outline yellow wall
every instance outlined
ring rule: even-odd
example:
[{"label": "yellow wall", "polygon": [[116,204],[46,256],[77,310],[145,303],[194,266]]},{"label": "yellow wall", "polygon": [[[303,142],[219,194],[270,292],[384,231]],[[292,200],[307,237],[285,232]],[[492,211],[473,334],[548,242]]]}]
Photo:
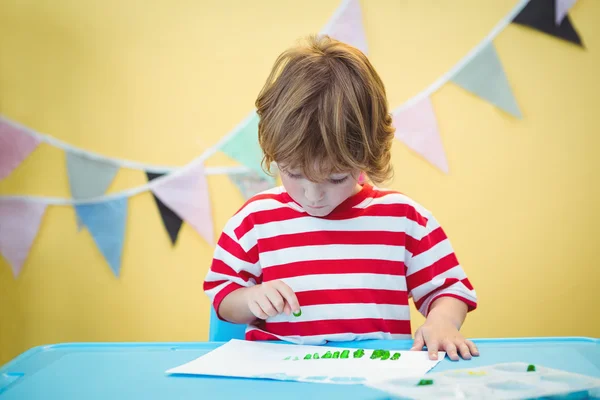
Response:
[{"label": "yellow wall", "polygon": [[[600,336],[598,283],[600,279],[596,250],[600,233],[599,181],[600,117],[598,110],[600,53],[600,1],[580,0],[571,15],[587,46],[587,51],[521,27],[509,26],[495,42],[525,118],[519,122],[450,84],[433,97],[452,173],[446,177],[397,142],[393,150],[396,178],[390,186],[404,191],[434,211],[447,230],[480,297],[480,309],[470,316],[463,332],[472,337],[504,337],[550,335]],[[183,165],[219,139],[247,115],[276,55],[299,37],[323,27],[340,0],[272,1],[146,1],[88,0],[32,1],[4,0],[0,5],[0,113],[82,148],[111,156],[160,164]],[[190,227],[184,225],[177,246],[172,249],[151,195],[146,193],[130,199],[121,278],[115,279],[86,231],[78,232],[71,207],[50,207],[20,279],[14,280],[6,262],[0,258],[0,365],[33,345],[71,341],[194,341],[207,339],[209,303],[202,292],[202,280],[211,259],[211,250]],[[396,106],[431,83],[470,50],[516,4],[517,0],[439,2],[362,0],[371,58],[387,85],[391,106]],[[0,186],[0,193],[69,196],[63,152],[43,145]],[[209,180],[216,234],[243,200],[225,176],[210,176]],[[110,190],[115,191],[145,183],[142,172],[122,170]],[[223,156],[215,156],[208,165],[234,165]]]}]

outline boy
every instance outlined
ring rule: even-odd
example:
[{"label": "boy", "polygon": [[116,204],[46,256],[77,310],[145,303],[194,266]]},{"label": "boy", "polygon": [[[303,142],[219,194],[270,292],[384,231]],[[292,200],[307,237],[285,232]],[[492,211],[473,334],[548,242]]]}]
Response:
[{"label": "boy", "polygon": [[266,171],[274,161],[280,170],[283,186],[263,192],[250,199],[227,223],[216,247],[212,264],[203,285],[220,319],[246,325],[246,340],[280,340],[313,345],[333,341],[376,339],[411,339],[409,296],[427,320],[416,332],[413,351],[427,346],[431,359],[436,359],[438,350],[445,350],[451,360],[479,355],[476,346],[461,336],[459,330],[468,312],[476,307],[476,294],[460,265],[444,232],[430,212],[406,196],[394,191],[383,190],[361,180],[363,174],[376,185],[391,177],[390,152],[394,134],[383,83],[366,57],[354,48],[325,36],[309,38],[308,44],[290,49],[279,56],[256,102],[259,117],[259,142],[264,153],[263,163]]}]

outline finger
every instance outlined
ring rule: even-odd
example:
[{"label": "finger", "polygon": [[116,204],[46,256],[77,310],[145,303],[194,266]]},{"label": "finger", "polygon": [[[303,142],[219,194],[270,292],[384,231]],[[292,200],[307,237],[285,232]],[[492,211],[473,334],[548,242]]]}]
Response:
[{"label": "finger", "polygon": [[422,335],[420,330],[418,330],[415,334],[415,338],[411,351],[422,351],[425,343]]},{"label": "finger", "polygon": [[267,314],[263,312],[262,308],[259,306],[257,302],[252,302],[248,305],[250,310],[257,318],[265,320],[268,318]]},{"label": "finger", "polygon": [[273,288],[269,289],[265,294],[271,304],[274,308],[278,314],[282,313],[284,309],[285,303],[284,299],[277,289]]},{"label": "finger", "polygon": [[471,353],[469,347],[466,342],[464,342],[456,345],[462,358],[466,360],[472,359],[471,358]]},{"label": "finger", "polygon": [[437,360],[438,358],[438,354],[439,344],[436,340],[432,340],[426,343],[428,349],[429,357],[432,360]]},{"label": "finger", "polygon": [[289,305],[292,312],[296,313],[300,310],[300,306],[296,295],[292,289],[286,284],[282,281],[277,281],[276,288],[286,301]]},{"label": "finger", "polygon": [[291,308],[290,306],[286,301],[284,308],[284,312],[286,315],[290,315],[292,311],[291,312]]},{"label": "finger", "polygon": [[278,313],[269,300],[266,296],[265,296],[258,299],[257,298],[257,302],[260,307],[264,313],[268,316],[272,317],[277,315]]},{"label": "finger", "polygon": [[457,346],[456,348],[455,344],[448,340],[444,342],[444,348],[449,358],[454,361],[458,361],[459,359],[457,351]]},{"label": "finger", "polygon": [[469,348],[470,352],[473,356],[479,356],[479,351],[476,345],[470,340],[466,340],[465,342]]}]

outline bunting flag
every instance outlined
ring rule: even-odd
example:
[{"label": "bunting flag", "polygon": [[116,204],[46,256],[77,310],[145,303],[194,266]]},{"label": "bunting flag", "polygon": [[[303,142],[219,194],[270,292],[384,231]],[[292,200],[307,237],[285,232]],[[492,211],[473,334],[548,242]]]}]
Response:
[{"label": "bunting flag", "polygon": [[36,237],[43,217],[46,209],[46,204],[42,203],[16,199],[0,199],[0,252],[8,262],[11,267],[14,277],[17,278],[21,271],[24,263],[27,258],[32,245]]},{"label": "bunting flag", "polygon": [[[511,22],[532,28],[552,36],[562,39],[580,46],[584,47],[581,39],[578,33],[573,26],[566,12],[573,1],[547,0],[530,0],[526,6],[521,11]],[[556,22],[560,19],[560,23]]]},{"label": "bunting flag", "polygon": [[245,200],[247,200],[253,196],[272,187],[271,183],[255,173],[249,173],[247,174],[230,174],[229,177],[236,186],[240,191]]},{"label": "bunting flag", "polygon": [[[161,178],[161,182],[151,189],[154,195],[169,209],[179,217],[179,219],[184,220],[189,224],[210,244],[214,243],[213,225],[207,181],[202,164],[198,164],[178,175]],[[172,230],[174,225],[170,225]]]},{"label": "bunting flag", "polygon": [[92,236],[97,246],[109,265],[115,276],[119,276],[120,272],[127,214],[127,210],[128,202],[127,198],[119,198],[99,203],[94,203],[75,205],[78,214]]},{"label": "bunting flag", "polygon": [[[100,160],[88,158],[87,156],[70,152],[66,152],[67,170],[71,194],[73,198],[79,200],[92,198],[102,196],[107,191],[119,169],[117,165]],[[78,229],[82,228],[82,219],[77,211],[77,221]]]},{"label": "bunting flag", "polygon": [[[163,224],[169,235],[171,241],[173,245],[176,243],[181,226],[183,221],[175,212],[168,207],[153,193],[154,198],[160,213]],[[163,177],[166,174],[160,174],[156,173],[146,172],[147,177],[149,182],[157,178]]]},{"label": "bunting flag", "polygon": [[556,25],[560,25],[570,9],[572,8],[577,1],[578,0],[555,0],[555,15],[556,13],[555,23]]},{"label": "bunting flag", "polygon": [[222,151],[230,157],[256,172],[269,181],[274,181],[262,170],[261,166],[263,154],[258,141],[258,130],[259,116],[254,110],[239,126],[235,128],[231,138],[222,145],[220,149]]},{"label": "bunting flag", "polygon": [[325,34],[359,49],[365,54],[368,54],[368,46],[363,21],[362,11],[358,0],[345,0],[336,11],[328,23],[320,33]]},{"label": "bunting flag", "polygon": [[26,131],[0,119],[0,180],[7,178],[12,172],[16,168],[41,144],[39,139],[27,133]]},{"label": "bunting flag", "polygon": [[500,60],[494,46],[491,42],[483,48],[472,59],[451,78],[452,82],[495,105],[506,112],[518,118],[523,117],[514,97]]},{"label": "bunting flag", "polygon": [[429,97],[424,98],[410,105],[410,106],[393,113],[393,123],[396,129],[395,136],[409,147],[443,172],[448,173],[449,169],[447,160],[441,139],[437,122],[433,106]]}]

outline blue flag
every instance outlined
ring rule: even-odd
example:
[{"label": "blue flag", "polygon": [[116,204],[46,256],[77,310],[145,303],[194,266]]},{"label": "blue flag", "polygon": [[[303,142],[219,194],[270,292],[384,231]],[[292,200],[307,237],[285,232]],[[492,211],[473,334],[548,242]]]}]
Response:
[{"label": "blue flag", "polygon": [[95,242],[100,251],[108,263],[114,274],[118,277],[121,266],[121,259],[124,239],[128,202],[126,197],[100,203],[84,204],[75,206],[78,214],[82,221],[87,227]]}]

